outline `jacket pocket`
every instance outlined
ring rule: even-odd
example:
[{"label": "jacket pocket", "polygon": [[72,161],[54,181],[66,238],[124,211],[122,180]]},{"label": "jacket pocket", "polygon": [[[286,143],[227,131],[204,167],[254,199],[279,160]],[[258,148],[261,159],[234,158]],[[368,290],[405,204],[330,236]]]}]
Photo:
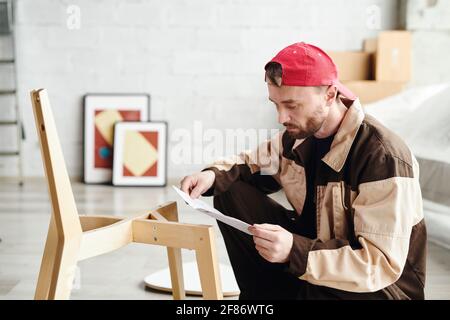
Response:
[{"label": "jacket pocket", "polygon": [[301,213],[303,208],[306,195],[306,180],[304,168],[296,165],[292,162],[284,165],[280,176],[280,180],[285,192],[287,198],[290,203],[296,211],[297,213]]},{"label": "jacket pocket", "polygon": [[334,234],[336,239],[348,239],[348,222],[347,213],[349,210],[348,206],[345,203],[345,185],[343,181],[332,186],[333,220],[333,228]]}]

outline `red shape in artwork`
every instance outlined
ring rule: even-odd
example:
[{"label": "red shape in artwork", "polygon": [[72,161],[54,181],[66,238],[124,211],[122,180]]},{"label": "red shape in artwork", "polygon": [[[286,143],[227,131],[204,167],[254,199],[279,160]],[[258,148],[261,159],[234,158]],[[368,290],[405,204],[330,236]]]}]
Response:
[{"label": "red shape in artwork", "polygon": [[[157,167],[158,161],[157,161],[142,175],[140,176],[151,177],[156,177],[157,175]],[[133,177],[135,176],[124,164],[123,166],[123,176],[128,177]]]},{"label": "red shape in artwork", "polygon": [[157,175],[157,167],[158,161],[157,161],[141,176],[152,177],[156,177]]},{"label": "red shape in artwork", "polygon": [[123,176],[134,176],[134,175],[124,164],[123,167]]},{"label": "red shape in artwork", "polygon": [[136,110],[118,110],[123,119],[122,121],[139,121],[141,120],[140,116],[140,112],[142,111]]},{"label": "red shape in artwork", "polygon": [[157,150],[158,150],[158,132],[140,131],[138,132],[148,141],[149,141],[152,146]]}]

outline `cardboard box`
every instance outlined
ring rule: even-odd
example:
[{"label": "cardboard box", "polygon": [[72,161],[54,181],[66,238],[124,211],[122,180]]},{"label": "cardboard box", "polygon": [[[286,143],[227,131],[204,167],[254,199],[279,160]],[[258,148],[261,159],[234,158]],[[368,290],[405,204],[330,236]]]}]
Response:
[{"label": "cardboard box", "polygon": [[370,54],[371,59],[369,69],[370,67],[369,78],[366,79],[375,80],[376,57],[377,45],[377,41],[376,37],[371,39],[366,39],[364,40],[363,51],[369,54]]},{"label": "cardboard box", "polygon": [[411,34],[407,31],[381,31],[377,38],[364,40],[364,51],[346,51],[342,52],[330,51],[328,53],[338,67],[339,79],[352,91],[359,97],[362,103],[370,103],[400,92],[404,89],[411,76]]},{"label": "cardboard box", "polygon": [[405,88],[406,84],[405,82],[387,82],[368,80],[364,80],[362,81],[343,81],[343,84],[349,88],[353,93],[357,95],[362,103],[370,103],[395,94],[401,92]]},{"label": "cardboard box", "polygon": [[338,67],[339,77],[341,81],[347,81],[370,80],[396,82],[408,82],[411,77],[411,34],[407,31],[383,31],[379,33],[378,38],[364,40],[364,51],[341,51],[343,52],[331,51],[327,52]]},{"label": "cardboard box", "polygon": [[379,34],[377,39],[375,59],[375,80],[380,81],[403,82],[409,81],[411,77],[411,34],[407,31],[384,31]]},{"label": "cardboard box", "polygon": [[334,51],[328,51],[327,53],[332,59],[337,66],[339,79],[342,81],[357,80],[363,80],[370,79],[371,70],[372,62],[372,54],[366,52],[360,51],[344,51],[340,52]]},{"label": "cardboard box", "polygon": [[377,40],[376,38],[372,38],[370,39],[366,39],[364,40],[363,51],[368,53],[375,54],[377,49]]}]

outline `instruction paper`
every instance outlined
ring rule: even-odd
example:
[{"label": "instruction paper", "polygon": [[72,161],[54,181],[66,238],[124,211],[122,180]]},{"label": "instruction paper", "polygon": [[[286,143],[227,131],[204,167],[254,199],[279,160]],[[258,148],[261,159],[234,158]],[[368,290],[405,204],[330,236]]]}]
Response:
[{"label": "instruction paper", "polygon": [[193,199],[186,193],[177,187],[173,186],[174,189],[186,203],[195,209],[208,215],[220,221],[241,231],[250,235],[252,234],[247,230],[250,225],[238,219],[225,215],[213,207],[202,201],[198,199]]}]

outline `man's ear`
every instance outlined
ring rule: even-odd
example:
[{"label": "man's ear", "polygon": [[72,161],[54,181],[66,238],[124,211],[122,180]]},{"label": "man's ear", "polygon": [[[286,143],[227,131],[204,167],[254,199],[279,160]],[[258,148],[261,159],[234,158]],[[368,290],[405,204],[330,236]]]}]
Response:
[{"label": "man's ear", "polygon": [[326,104],[327,106],[331,106],[334,102],[336,99],[336,98],[338,91],[336,86],[333,85],[329,85],[326,91]]}]

